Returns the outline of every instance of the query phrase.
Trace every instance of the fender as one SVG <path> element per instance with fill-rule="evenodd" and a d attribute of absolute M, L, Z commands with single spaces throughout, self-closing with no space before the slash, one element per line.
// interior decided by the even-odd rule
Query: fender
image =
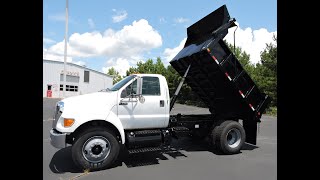
<path fill-rule="evenodd" d="M 116 114 L 113 112 L 111 110 L 107 118 L 106 117 L 106 121 L 112 124 L 116 127 L 119 132 L 121 136 L 122 144 L 125 144 L 125 135 L 123 126 L 120 120 Z"/>
<path fill-rule="evenodd" d="M 103 120 L 108 122 L 115 126 L 117 130 L 118 130 L 121 137 L 122 143 L 123 145 L 125 142 L 125 138 L 124 129 L 122 124 L 120 120 L 116 114 L 111 111 L 107 114 L 98 114 L 88 113 L 79 115 L 74 117 L 76 120 L 74 124 L 70 127 L 66 128 L 63 126 L 63 118 L 61 117 L 58 122 L 56 126 L 56 129 L 61 132 L 68 133 L 68 134 L 74 132 L 77 128 L 83 124 L 93 120 Z"/>

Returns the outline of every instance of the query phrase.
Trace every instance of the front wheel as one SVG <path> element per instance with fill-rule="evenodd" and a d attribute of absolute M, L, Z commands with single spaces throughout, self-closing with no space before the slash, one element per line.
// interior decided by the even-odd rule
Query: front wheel
<path fill-rule="evenodd" d="M 72 158 L 76 165 L 81 168 L 84 169 L 96 170 L 109 167 L 116 159 L 119 153 L 120 149 L 119 143 L 112 132 L 100 127 L 96 127 L 85 131 L 79 135 L 72 147 Z"/>
<path fill-rule="evenodd" d="M 216 147 L 226 154 L 234 154 L 239 152 L 241 148 L 245 141 L 245 132 L 243 126 L 239 123 L 235 121 L 224 121 L 219 125 L 214 128 L 212 134 L 212 139 L 216 142 L 213 142 Z"/>

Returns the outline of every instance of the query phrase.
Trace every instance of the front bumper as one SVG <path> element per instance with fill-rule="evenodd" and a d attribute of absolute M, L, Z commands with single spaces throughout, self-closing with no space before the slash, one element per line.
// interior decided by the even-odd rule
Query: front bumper
<path fill-rule="evenodd" d="M 53 147 L 61 149 L 61 148 L 65 148 L 66 146 L 66 135 L 68 134 L 59 132 L 57 130 L 53 129 L 51 129 L 50 132 L 50 137 L 51 141 L 50 142 Z"/>

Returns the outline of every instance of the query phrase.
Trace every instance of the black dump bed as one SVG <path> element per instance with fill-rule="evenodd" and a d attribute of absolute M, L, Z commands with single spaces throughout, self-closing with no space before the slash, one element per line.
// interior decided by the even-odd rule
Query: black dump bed
<path fill-rule="evenodd" d="M 228 11 L 225 5 L 224 5 L 191 26 L 187 30 L 188 38 L 184 47 L 170 62 L 174 68 L 182 77 L 191 63 L 188 74 L 185 80 L 192 89 L 203 101 L 209 108 L 211 113 L 217 117 L 222 118 L 239 118 L 256 122 L 260 120 L 262 113 L 270 102 L 270 97 L 261 92 L 234 55 L 224 42 L 223 39 L 228 33 L 228 28 L 235 26 L 235 19 L 230 19 Z"/>

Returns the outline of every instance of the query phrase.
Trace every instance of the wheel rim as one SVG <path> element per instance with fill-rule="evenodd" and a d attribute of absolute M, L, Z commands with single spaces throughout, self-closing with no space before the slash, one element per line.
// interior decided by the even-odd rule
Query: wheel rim
<path fill-rule="evenodd" d="M 82 154 L 85 159 L 89 162 L 93 163 L 97 163 L 102 161 L 106 159 L 108 156 L 110 152 L 111 148 L 111 143 L 105 137 L 101 136 L 96 136 L 89 138 L 83 145 L 82 150 Z"/>
<path fill-rule="evenodd" d="M 228 131 L 227 136 L 227 142 L 229 147 L 234 148 L 238 147 L 241 141 L 241 135 L 240 130 L 236 129 L 232 129 Z"/>

